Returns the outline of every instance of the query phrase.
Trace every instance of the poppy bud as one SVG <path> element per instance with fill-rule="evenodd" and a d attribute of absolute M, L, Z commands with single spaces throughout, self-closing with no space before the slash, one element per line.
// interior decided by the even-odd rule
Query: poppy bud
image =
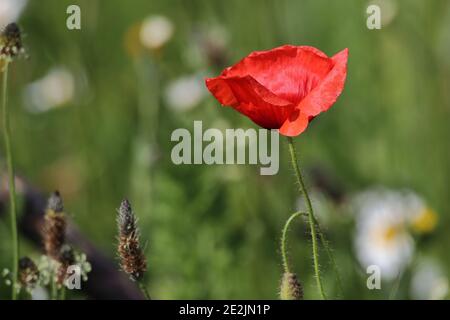
<path fill-rule="evenodd" d="M 139 238 L 139 231 L 136 224 L 137 222 L 136 218 L 132 210 L 130 202 L 127 199 L 123 200 L 119 209 L 119 214 L 117 219 L 119 236 L 118 251 L 122 270 L 130 276 L 131 280 L 136 281 L 140 280 L 143 276 L 146 270 L 146 260 L 140 247 Z"/>
<path fill-rule="evenodd" d="M 299 300 L 303 299 L 303 290 L 302 286 L 298 280 L 296 275 L 292 273 L 285 272 L 283 275 L 280 288 L 280 299 L 283 300 Z"/>
<path fill-rule="evenodd" d="M 55 191 L 49 198 L 46 212 L 45 217 L 43 232 L 44 243 L 46 254 L 56 260 L 59 260 L 60 256 L 61 249 L 65 241 L 66 222 L 66 218 L 64 212 L 63 204 L 62 200 L 58 191 Z"/>
<path fill-rule="evenodd" d="M 24 288 L 31 289 L 33 289 L 38 281 L 40 273 L 35 263 L 28 257 L 24 257 L 19 260 L 19 277 L 18 277 L 20 285 Z"/>

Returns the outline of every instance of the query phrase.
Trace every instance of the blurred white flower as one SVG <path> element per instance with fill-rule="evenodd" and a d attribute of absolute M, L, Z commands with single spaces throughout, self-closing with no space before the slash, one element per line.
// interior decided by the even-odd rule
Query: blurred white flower
<path fill-rule="evenodd" d="M 433 260 L 429 259 L 425 259 L 418 264 L 418 265 L 412 276 L 410 291 L 411 296 L 413 299 L 424 300 L 438 300 L 445 299 L 448 293 L 449 288 L 448 283 L 448 278 L 446 277 L 440 264 Z"/>
<path fill-rule="evenodd" d="M 416 233 L 422 234 L 429 233 L 434 230 L 437 224 L 438 220 L 438 216 L 435 211 L 428 207 L 421 198 L 414 194 L 410 194 L 406 199 L 409 206 L 407 209 L 409 214 L 407 223 L 408 222 L 410 229 Z"/>
<path fill-rule="evenodd" d="M 8 24 L 14 22 L 16 22 L 27 3 L 27 0 L 0 0 L 0 27 L 3 27 Z"/>
<path fill-rule="evenodd" d="M 196 75 L 189 75 L 187 76 L 183 76 L 171 82 L 167 87 L 165 91 L 165 99 L 168 107 L 176 111 L 186 111 L 191 109 L 198 105 L 202 100 L 205 96 L 207 92 L 205 88 L 204 83 L 203 77 Z"/>
<path fill-rule="evenodd" d="M 31 292 L 31 296 L 32 300 L 49 300 L 49 296 L 48 292 L 44 287 L 40 286 L 36 286 Z"/>
<path fill-rule="evenodd" d="M 376 265 L 380 267 L 382 279 L 391 280 L 397 277 L 409 263 L 414 253 L 414 242 L 410 234 L 410 228 L 414 226 L 418 218 L 433 211 L 426 208 L 422 199 L 412 192 L 404 191 L 395 191 L 379 189 L 361 193 L 354 198 L 353 203 L 357 213 L 356 234 L 354 239 L 356 252 L 358 258 L 360 262 L 365 268 L 370 265 Z"/>
<path fill-rule="evenodd" d="M 73 99 L 75 91 L 75 82 L 72 73 L 65 68 L 61 67 L 57 67 L 52 69 L 43 77 L 31 83 L 25 88 L 24 97 L 28 110 L 35 113 L 44 112 L 53 108 L 62 106 Z"/>
<path fill-rule="evenodd" d="M 171 21 L 167 18 L 163 16 L 158 15 L 154 15 L 146 18 L 142 23 L 139 34 L 139 38 L 143 46 L 149 49 L 158 49 L 168 42 L 172 36 L 174 31 L 174 27 Z"/>
<path fill-rule="evenodd" d="M 209 28 L 207 28 L 207 30 L 206 34 L 202 40 L 202 41 L 206 42 L 210 42 L 210 45 L 216 46 L 218 47 L 225 48 L 229 42 L 230 36 L 226 28 L 220 25 L 216 25 Z"/>

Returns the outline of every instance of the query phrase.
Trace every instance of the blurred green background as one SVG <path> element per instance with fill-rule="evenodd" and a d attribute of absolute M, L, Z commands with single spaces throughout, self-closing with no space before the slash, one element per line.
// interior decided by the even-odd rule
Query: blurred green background
<path fill-rule="evenodd" d="M 259 166 L 241 165 L 174 165 L 170 160 L 172 130 L 183 127 L 193 130 L 193 120 L 202 120 L 204 128 L 257 128 L 251 121 L 228 108 L 221 108 L 211 95 L 191 83 L 192 88 L 173 92 L 173 83 L 180 77 L 202 81 L 203 77 L 214 76 L 252 51 L 269 49 L 284 44 L 316 46 L 330 56 L 348 46 L 350 52 L 346 87 L 334 107 L 314 121 L 305 133 L 295 139 L 308 184 L 320 200 L 315 200 L 316 210 L 331 243 L 343 278 L 343 298 L 388 298 L 397 282 L 383 282 L 382 290 L 367 290 L 365 272 L 356 259 L 353 241 L 355 223 L 347 201 L 354 194 L 375 186 L 413 189 L 440 217 L 433 232 L 416 240 L 415 257 L 430 256 L 442 266 L 445 277 L 449 276 L 450 208 L 448 187 L 450 179 L 450 1 L 393 0 L 381 2 L 383 23 L 380 31 L 366 28 L 366 1 L 287 0 L 269 1 L 180 1 L 111 0 L 107 1 L 42 0 L 28 2 L 19 19 L 28 56 L 11 65 L 9 86 L 14 150 L 17 171 L 47 193 L 59 188 L 68 210 L 85 234 L 110 256 L 115 257 L 116 234 L 115 215 L 122 198 L 129 197 L 138 216 L 149 265 L 148 284 L 153 297 L 163 299 L 276 299 L 282 270 L 279 251 L 279 240 L 284 222 L 298 206 L 298 197 L 284 139 L 280 144 L 280 172 L 274 176 L 259 176 Z M 289 244 L 293 267 L 303 284 L 306 298 L 318 298 L 313 272 L 308 231 L 304 223 L 296 222 L 290 232 Z M 55 68 L 70 74 L 59 107 L 46 106 L 29 86 Z M 158 48 L 148 48 L 139 41 L 139 24 L 152 15 L 164 16 L 174 27 L 166 42 Z M 8 225 L 4 219 L 0 225 L 0 267 L 10 267 L 10 246 Z M 313 172 L 318 170 L 337 184 L 342 198 L 338 202 L 315 183 Z M 338 295 L 333 274 L 325 255 L 321 250 L 321 262 L 326 290 L 331 297 Z M 66 25 L 66 7 L 77 3 L 81 9 L 81 30 L 67 30 Z M 397 298 L 411 298 L 409 275 L 413 272 L 413 262 L 398 285 Z M 172 99 L 189 99 L 192 92 L 199 96 L 191 104 L 179 106 Z M 32 246 L 22 241 L 22 251 L 38 254 Z"/>

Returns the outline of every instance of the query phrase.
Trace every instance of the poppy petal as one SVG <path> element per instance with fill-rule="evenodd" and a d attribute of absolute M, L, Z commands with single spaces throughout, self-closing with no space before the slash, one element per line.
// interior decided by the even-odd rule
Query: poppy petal
<path fill-rule="evenodd" d="M 226 80 L 220 77 L 215 78 L 209 78 L 204 81 L 208 89 L 221 104 L 225 106 L 233 106 L 238 104 L 238 101 L 234 95 Z"/>
<path fill-rule="evenodd" d="M 313 117 L 329 109 L 336 101 L 343 89 L 347 73 L 347 69 L 348 49 L 344 49 L 331 58 L 334 64 L 334 66 L 324 79 L 302 100 L 298 106 L 301 112 Z"/>
<path fill-rule="evenodd" d="M 309 117 L 303 113 L 301 113 L 297 108 L 286 120 L 280 128 L 279 133 L 285 136 L 289 136 L 291 137 L 296 136 L 300 134 L 304 131 L 305 131 L 308 126 L 309 122 Z"/>
<path fill-rule="evenodd" d="M 227 68 L 216 78 L 206 79 L 206 85 L 210 91 L 222 105 L 230 106 L 251 119 L 255 123 L 267 129 L 279 129 L 280 133 L 289 136 L 296 136 L 303 132 L 314 117 L 330 108 L 342 92 L 346 79 L 347 69 L 348 49 L 343 50 L 330 58 L 321 51 L 313 47 L 285 45 L 268 51 L 257 51 L 252 53 L 233 66 Z"/>
<path fill-rule="evenodd" d="M 206 79 L 206 85 L 210 91 L 222 105 L 231 106 L 241 113 L 247 116 L 257 124 L 265 128 L 271 129 L 278 128 L 295 107 L 295 105 L 275 95 L 250 76 L 240 77 L 226 77 L 221 76 L 214 78 Z"/>
<path fill-rule="evenodd" d="M 260 51 L 254 52 L 235 65 L 223 71 L 222 76 L 228 77 L 249 75 L 265 87 L 270 91 L 282 98 L 297 104 L 313 89 L 317 86 L 324 77 L 329 73 L 333 66 L 333 61 L 322 52 L 316 48 L 305 46 L 298 47 L 287 45 L 267 51 Z"/>

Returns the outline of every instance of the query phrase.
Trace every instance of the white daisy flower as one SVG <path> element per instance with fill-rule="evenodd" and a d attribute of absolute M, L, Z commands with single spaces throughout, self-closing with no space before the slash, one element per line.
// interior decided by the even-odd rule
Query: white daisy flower
<path fill-rule="evenodd" d="M 207 93 L 207 91 L 205 88 L 204 81 L 202 77 L 198 75 L 190 75 L 186 76 L 183 76 L 171 82 L 167 87 L 165 91 L 165 99 L 167 104 L 170 109 L 177 111 L 186 111 L 192 109 L 200 103 Z"/>
<path fill-rule="evenodd" d="M 438 300 L 445 299 L 449 291 L 449 286 L 448 279 L 445 275 L 441 265 L 431 259 L 423 259 L 418 265 L 412 276 L 410 291 L 411 296 L 413 299 L 424 300 Z"/>
<path fill-rule="evenodd" d="M 75 81 L 72 73 L 63 67 L 57 67 L 52 69 L 43 77 L 33 82 L 26 87 L 24 92 L 24 96 L 28 110 L 34 113 L 44 112 L 56 107 L 60 107 L 69 102 L 73 99 L 75 91 Z"/>
<path fill-rule="evenodd" d="M 143 46 L 149 49 L 154 50 L 160 48 L 171 39 L 174 31 L 174 27 L 172 23 L 169 19 L 164 16 L 158 15 L 154 15 L 148 17 L 143 21 L 140 29 L 139 38 Z"/>
<path fill-rule="evenodd" d="M 394 280 L 410 262 L 414 252 L 414 242 L 410 232 L 411 228 L 418 231 L 429 231 L 434 227 L 436 214 L 426 207 L 422 199 L 412 192 L 406 191 L 395 191 L 380 189 L 364 192 L 356 196 L 353 202 L 357 213 L 356 231 L 354 243 L 357 256 L 361 264 L 366 268 L 371 265 L 376 265 L 380 268 L 382 278 L 386 280 Z"/>

